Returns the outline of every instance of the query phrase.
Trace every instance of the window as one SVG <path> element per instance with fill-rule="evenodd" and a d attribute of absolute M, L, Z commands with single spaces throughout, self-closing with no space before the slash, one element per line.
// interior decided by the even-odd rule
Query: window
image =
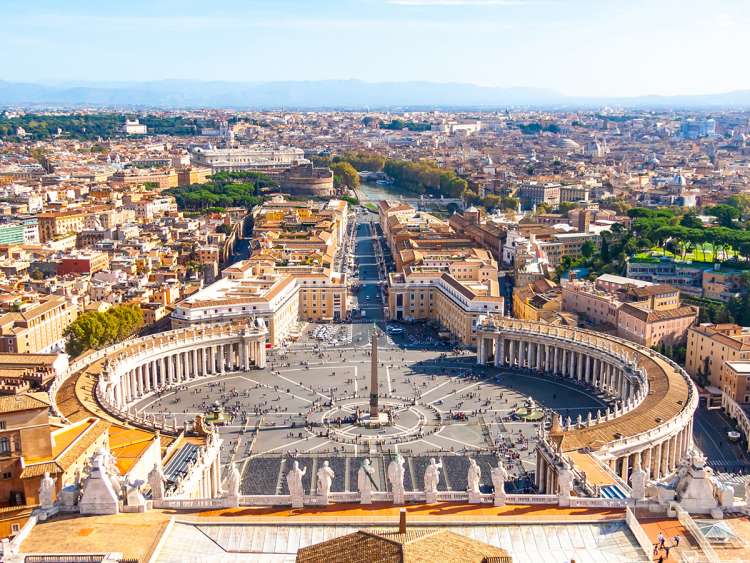
<path fill-rule="evenodd" d="M 10 441 L 8 437 L 4 437 L 0 438 L 0 454 L 10 453 Z"/>
<path fill-rule="evenodd" d="M 3 472 L 2 477 L 2 479 L 7 480 L 11 479 L 12 477 L 12 473 L 10 472 Z"/>
<path fill-rule="evenodd" d="M 5 430 L 6 428 L 6 421 L 0 421 L 0 430 Z"/>

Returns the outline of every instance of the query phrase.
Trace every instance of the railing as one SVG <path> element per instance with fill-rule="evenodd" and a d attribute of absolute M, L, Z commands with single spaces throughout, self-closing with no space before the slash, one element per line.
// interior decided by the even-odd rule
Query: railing
<path fill-rule="evenodd" d="M 153 501 L 153 507 L 163 509 L 175 509 L 179 510 L 200 509 L 208 509 L 225 508 L 229 506 L 228 502 L 226 498 L 203 498 L 201 499 L 162 499 Z"/>
<path fill-rule="evenodd" d="M 275 506 L 292 505 L 291 495 L 242 495 L 240 498 L 240 506 Z"/>
<path fill-rule="evenodd" d="M 331 502 L 346 503 L 356 503 L 360 502 L 360 493 L 355 491 L 353 492 L 337 492 L 329 494 L 329 499 Z"/>
<path fill-rule="evenodd" d="M 606 337 L 599 333 L 586 329 L 573 329 L 515 319 L 488 317 L 483 325 L 477 325 L 477 331 L 483 330 L 491 332 L 497 329 L 509 330 L 521 335 L 525 334 L 547 337 L 590 346 L 602 353 L 606 353 L 626 363 L 638 352 L 651 358 L 656 358 L 667 364 L 686 381 L 688 389 L 688 400 L 678 415 L 654 428 L 634 435 L 614 440 L 608 444 L 611 450 L 640 444 L 645 440 L 652 440 L 656 437 L 666 437 L 676 428 L 682 429 L 692 416 L 698 404 L 697 390 L 692 380 L 683 368 L 670 359 L 644 346 L 619 337 L 608 335 Z M 619 346 L 619 350 L 615 350 L 615 344 Z"/>
<path fill-rule="evenodd" d="M 226 336 L 237 333 L 240 329 L 234 324 L 230 322 L 222 323 L 209 323 L 194 327 L 187 327 L 164 332 L 159 334 L 127 339 L 102 349 L 93 352 L 70 363 L 66 372 L 55 377 L 49 388 L 51 407 L 55 415 L 62 416 L 56 402 L 56 395 L 62 385 L 70 377 L 90 365 L 102 359 L 106 356 L 110 356 L 120 351 L 134 346 L 139 347 L 145 345 L 145 349 L 138 349 L 136 356 L 143 352 L 153 354 L 157 347 L 157 341 L 160 349 L 170 347 L 180 342 L 184 344 L 201 340 L 216 333 Z"/>
<path fill-rule="evenodd" d="M 2 550 L 3 560 L 8 559 L 11 555 L 19 553 L 20 546 L 27 538 L 37 523 L 38 519 L 37 515 L 32 514 L 25 523 L 18 534 L 15 535 L 12 540 L 2 540 Z"/>
<path fill-rule="evenodd" d="M 709 563 L 720 563 L 721 560 L 709 542 L 700 530 L 698 526 L 686 510 L 675 503 L 673 506 L 677 514 L 678 520 L 682 525 L 693 537 L 698 544 L 705 557 Z"/>
<path fill-rule="evenodd" d="M 650 539 L 639 523 L 634 513 L 629 506 L 626 510 L 625 519 L 629 529 L 633 535 L 646 556 L 648 561 L 650 561 L 652 557 L 653 551 L 652 552 L 653 545 Z"/>
<path fill-rule="evenodd" d="M 505 494 L 505 504 L 522 504 L 526 505 L 533 504 L 558 504 L 560 498 L 556 495 L 548 494 L 538 494 L 534 495 L 520 494 Z"/>
<path fill-rule="evenodd" d="M 629 499 L 616 499 L 598 498 L 576 497 L 570 497 L 570 506 L 573 507 L 606 508 L 623 508 L 627 507 L 629 503 Z"/>

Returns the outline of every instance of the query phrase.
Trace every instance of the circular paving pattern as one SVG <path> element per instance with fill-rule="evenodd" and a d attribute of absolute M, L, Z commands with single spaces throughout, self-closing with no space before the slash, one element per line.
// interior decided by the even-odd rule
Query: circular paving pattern
<path fill-rule="evenodd" d="M 386 446 L 415 441 L 442 429 L 441 414 L 435 407 L 410 400 L 389 398 L 379 398 L 379 407 L 384 420 L 382 425 L 368 424 L 369 399 L 359 398 L 349 398 L 326 405 L 321 410 L 311 413 L 308 417 L 308 424 L 315 434 L 341 444 L 353 444 Z"/>

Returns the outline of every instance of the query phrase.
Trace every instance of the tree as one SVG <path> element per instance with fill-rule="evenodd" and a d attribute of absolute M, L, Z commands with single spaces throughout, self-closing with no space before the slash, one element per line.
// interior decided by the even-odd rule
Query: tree
<path fill-rule="evenodd" d="M 83 314 L 67 327 L 64 333 L 66 340 L 66 352 L 74 357 L 90 349 L 99 349 L 123 340 L 141 328 L 144 319 L 142 310 L 137 305 L 118 305 L 104 312 L 92 311 Z"/>
<path fill-rule="evenodd" d="M 703 223 L 698 217 L 695 211 L 691 210 L 683 216 L 680 221 L 680 225 L 688 228 L 695 229 L 699 229 L 703 228 Z"/>
<path fill-rule="evenodd" d="M 500 205 L 501 197 L 493 194 L 489 194 L 482 199 L 482 205 L 488 210 L 492 210 L 496 208 Z"/>
<path fill-rule="evenodd" d="M 594 242 L 590 240 L 586 240 L 581 247 L 581 252 L 583 257 L 587 259 L 593 256 L 596 249 Z"/>
<path fill-rule="evenodd" d="M 537 203 L 536 210 L 538 214 L 545 214 L 550 213 L 551 209 L 551 205 L 545 202 Z"/>
<path fill-rule="evenodd" d="M 571 202 L 561 202 L 558 207 L 559 214 L 560 213 L 564 215 L 567 214 L 567 213 L 578 206 L 575 203 Z"/>
<path fill-rule="evenodd" d="M 351 189 L 357 189 L 360 184 L 360 179 L 358 174 L 354 167 L 349 162 L 337 162 L 330 165 L 334 175 L 334 185 L 337 187 L 345 186 Z"/>
<path fill-rule="evenodd" d="M 718 205 L 706 208 L 705 213 L 718 219 L 720 225 L 724 227 L 731 228 L 734 226 L 734 220 L 739 218 L 741 214 L 739 209 L 730 205 L 722 204 L 718 204 Z"/>
<path fill-rule="evenodd" d="M 507 196 L 502 196 L 499 204 L 501 209 L 506 210 L 517 210 L 520 202 L 518 198 Z"/>
<path fill-rule="evenodd" d="M 734 207 L 740 211 L 741 216 L 746 216 L 750 211 L 750 194 L 746 193 L 742 193 L 733 195 L 728 198 L 725 203 L 730 206 Z"/>

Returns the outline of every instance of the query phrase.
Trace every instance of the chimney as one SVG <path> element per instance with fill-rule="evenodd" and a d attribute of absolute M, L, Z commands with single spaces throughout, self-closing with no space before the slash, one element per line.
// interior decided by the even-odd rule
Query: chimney
<path fill-rule="evenodd" d="M 399 533 L 401 534 L 405 534 L 406 532 L 406 517 L 407 513 L 406 508 L 401 508 L 400 510 L 399 525 Z"/>

